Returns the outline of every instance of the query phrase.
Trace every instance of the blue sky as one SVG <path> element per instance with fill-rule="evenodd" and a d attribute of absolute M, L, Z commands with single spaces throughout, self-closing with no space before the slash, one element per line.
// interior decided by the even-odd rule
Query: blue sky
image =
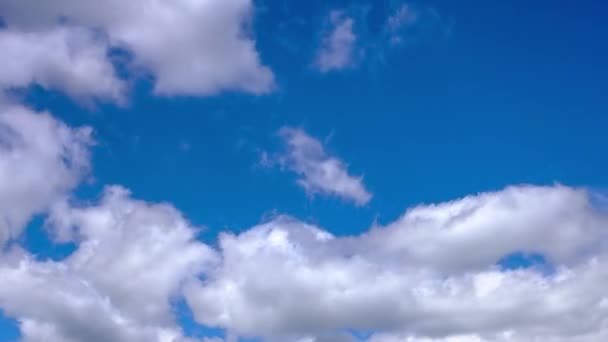
<path fill-rule="evenodd" d="M 93 21 L 87 11 L 67 10 L 60 5 L 30 12 L 32 4 L 0 0 L 0 16 L 5 24 L 3 34 L 41 34 L 60 26 L 96 31 L 105 41 L 108 59 L 117 79 L 128 87 L 121 95 L 109 95 L 94 81 L 89 94 L 72 90 L 69 82 L 47 76 L 69 74 L 65 69 L 37 76 L 38 65 L 12 63 L 12 67 L 33 70 L 26 82 L 8 72 L 0 72 L 7 103 L 17 103 L 34 111 L 45 111 L 67 126 L 92 128 L 88 171 L 51 201 L 27 214 L 26 228 L 4 227 L 10 239 L 5 250 L 20 247 L 42 261 L 67 259 L 86 239 L 53 240 L 54 208 L 67 196 L 72 206 L 102 206 L 105 186 L 116 184 L 130 190 L 129 200 L 171 204 L 195 229 L 195 240 L 219 253 L 225 275 L 235 269 L 222 254 L 221 232 L 238 233 L 277 230 L 298 231 L 303 221 L 340 239 L 347 236 L 366 238 L 379 225 L 390 231 L 408 220 L 408 208 L 442 203 L 469 196 L 476 201 L 492 201 L 476 194 L 489 193 L 510 198 L 523 208 L 547 201 L 547 218 L 520 219 L 531 225 L 550 224 L 551 213 L 574 212 L 561 221 L 584 215 L 578 223 L 606 227 L 604 203 L 591 209 L 580 203 L 579 190 L 602 199 L 607 188 L 608 58 L 606 4 L 601 1 L 318 1 L 231 1 L 249 7 L 248 15 L 237 19 L 247 35 L 236 39 L 251 42 L 257 58 L 249 74 L 210 85 L 186 82 L 189 59 L 158 56 L 159 51 L 124 35 L 119 19 Z M 502 328 L 448 328 L 436 330 L 396 323 L 388 327 L 333 317 L 338 323 L 328 328 L 280 328 L 256 331 L 244 323 L 212 318 L 205 305 L 192 305 L 203 319 L 196 323 L 186 300 L 180 298 L 177 323 L 187 334 L 221 336 L 259 337 L 269 341 L 338 341 L 335 331 L 371 331 L 359 341 L 408 341 L 412 338 L 460 338 L 464 341 L 505 341 Z M 536 246 L 532 231 L 520 243 L 486 266 L 501 264 L 505 273 L 515 269 L 533 270 L 535 264 L 547 264 L 537 273 L 551 278 L 560 266 L 577 270 L 580 255 L 603 257 L 604 253 L 557 239 L 553 247 Z M 208 48 L 227 54 L 215 60 L 198 59 L 190 41 L 184 41 L 183 52 L 211 69 L 191 78 L 231 77 L 246 67 L 229 69 L 235 53 L 212 41 Z M 10 311 L 0 322 L 0 342 L 19 339 L 18 322 L 43 319 L 35 313 L 21 313 L 0 293 L 0 309 Z M 431 268 L 443 277 L 480 271 L 464 262 L 448 272 L 437 264 Z M 561 338 L 567 334 L 557 328 L 539 336 L 515 329 L 515 338 Z M 599 341 L 608 328 L 598 323 L 580 341 Z M 287 127 L 302 135 L 306 146 L 293 145 L 281 130 Z M 184 63 L 186 69 L 175 82 L 164 63 Z M 218 11 L 218 21 L 233 22 L 216 0 L 203 11 Z M 321 163 L 339 174 L 333 178 L 317 178 Z M 604 234 L 582 225 L 580 231 L 603 242 Z M 368 248 L 391 249 L 386 245 L 366 244 L 350 252 Z M 509 195 L 508 186 L 522 187 L 522 195 Z M 201 272 L 199 278 L 222 279 L 220 275 Z M 523 210 L 512 213 L 514 222 L 527 215 Z M 528 184 L 557 194 L 525 189 Z M 199 284 L 200 293 L 219 294 Z M 390 28 L 390 19 L 401 20 L 393 32 Z M 326 65 L 320 60 L 324 52 L 332 60 Z M 498 233 L 511 228 L 496 223 Z M 501 210 L 491 222 L 502 222 Z M 285 223 L 282 214 L 299 222 Z M 61 24 L 57 14 L 64 14 L 66 24 Z M 392 271 L 382 260 L 380 269 Z M 42 341 L 34 335 L 25 341 Z"/>
<path fill-rule="evenodd" d="M 607 32 L 601 15 L 605 6 L 596 0 L 579 3 L 525 2 L 419 3 L 440 13 L 441 19 L 420 42 L 382 52 L 373 51 L 357 68 L 320 74 L 310 67 L 324 17 L 331 9 L 368 7 L 370 12 L 386 12 L 398 2 L 309 2 L 301 4 L 271 0 L 257 5 L 254 29 L 262 59 L 276 71 L 279 90 L 265 97 L 231 93 L 208 98 L 153 98 L 145 84 L 141 84 L 128 107 L 101 106 L 92 112 L 57 94 L 32 94 L 31 101 L 75 125 L 93 124 L 99 144 L 94 153 L 96 187 L 105 184 L 125 184 L 140 198 L 172 202 L 196 222 L 214 229 L 247 227 L 267 211 L 276 210 L 319 221 L 324 226 L 355 225 L 364 230 L 373 220 L 391 221 L 407 207 L 422 202 L 436 202 L 519 183 L 549 184 L 558 183 L 606 188 L 605 129 L 608 125 L 608 107 L 603 90 L 608 76 L 608 47 L 601 43 Z M 303 128 L 312 135 L 329 141 L 328 147 L 362 175 L 376 196 L 366 208 L 354 208 L 330 197 L 310 199 L 295 186 L 292 175 L 257 167 L 260 151 L 278 143 L 275 132 L 284 125 Z M 377 39 L 369 27 L 389 14 L 362 15 L 361 35 Z M 384 61 L 378 61 L 374 53 L 385 54 Z M 279 27 L 286 27 L 281 35 L 273 34 Z M 294 46 L 292 51 L 282 45 Z"/>

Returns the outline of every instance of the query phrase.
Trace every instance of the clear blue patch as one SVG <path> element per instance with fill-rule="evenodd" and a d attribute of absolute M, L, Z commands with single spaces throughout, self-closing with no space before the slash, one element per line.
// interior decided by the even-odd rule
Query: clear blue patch
<path fill-rule="evenodd" d="M 498 261 L 498 265 L 500 266 L 502 270 L 513 270 L 526 269 L 533 268 L 538 270 L 545 274 L 550 274 L 554 272 L 554 268 L 552 264 L 541 254 L 537 253 L 533 253 L 515 252 L 504 257 Z"/>
<path fill-rule="evenodd" d="M 369 339 L 374 333 L 373 331 L 364 331 L 348 329 L 347 332 L 358 341 L 365 341 Z"/>
<path fill-rule="evenodd" d="M 34 218 L 27 227 L 21 239 L 22 246 L 31 253 L 39 260 L 50 260 L 59 261 L 64 259 L 73 253 L 77 247 L 74 243 L 57 243 L 52 241 L 44 227 L 44 217 L 39 216 Z"/>
<path fill-rule="evenodd" d="M 16 320 L 6 317 L 0 309 L 0 342 L 13 342 L 18 340 L 20 336 L 19 324 Z"/>
<path fill-rule="evenodd" d="M 194 319 L 192 311 L 183 298 L 173 301 L 173 308 L 178 324 L 182 327 L 184 334 L 188 337 L 196 338 L 213 337 L 225 338 L 226 334 L 223 329 L 208 327 L 197 323 Z"/>

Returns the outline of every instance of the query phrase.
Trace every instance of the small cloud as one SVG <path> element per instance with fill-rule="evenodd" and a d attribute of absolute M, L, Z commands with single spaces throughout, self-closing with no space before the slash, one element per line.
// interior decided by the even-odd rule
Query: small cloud
<path fill-rule="evenodd" d="M 358 207 L 367 204 L 372 198 L 372 194 L 368 191 L 363 183 L 363 177 L 349 174 L 346 164 L 341 160 L 328 154 L 321 142 L 300 129 L 289 127 L 284 127 L 279 130 L 279 135 L 283 140 L 287 150 L 283 153 L 272 157 L 266 153 L 262 153 L 260 164 L 270 166 L 277 164 L 283 168 L 295 172 L 299 177 L 297 182 L 309 195 L 320 194 L 335 196 L 354 202 Z"/>
<path fill-rule="evenodd" d="M 399 44 L 402 39 L 399 33 L 404 27 L 408 27 L 416 24 L 418 20 L 419 16 L 419 12 L 412 7 L 411 5 L 407 4 L 402 4 L 393 14 L 389 16 L 386 22 L 386 26 L 390 36 L 389 40 L 391 44 Z"/>
<path fill-rule="evenodd" d="M 385 25 L 385 38 L 391 46 L 396 46 L 419 41 L 423 39 L 435 36 L 438 34 L 443 35 L 449 31 L 449 27 L 444 23 L 440 14 L 433 7 L 421 7 L 406 3 L 401 5 L 388 16 Z"/>
<path fill-rule="evenodd" d="M 354 62 L 354 56 L 357 37 L 353 30 L 354 22 L 353 18 L 346 16 L 342 11 L 332 11 L 329 16 L 329 20 L 331 24 L 331 29 L 324 35 L 321 46 L 317 54 L 315 65 L 318 70 L 322 72 L 328 72 L 334 70 L 344 69 L 352 66 Z"/>

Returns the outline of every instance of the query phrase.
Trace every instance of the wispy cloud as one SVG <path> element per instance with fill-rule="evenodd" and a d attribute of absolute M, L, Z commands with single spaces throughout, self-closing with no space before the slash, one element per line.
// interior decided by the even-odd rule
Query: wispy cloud
<path fill-rule="evenodd" d="M 340 11 L 332 11 L 329 16 L 330 25 L 330 29 L 326 31 L 315 61 L 316 68 L 321 72 L 325 72 L 347 68 L 354 64 L 354 56 L 357 37 L 354 32 L 353 28 L 354 24 L 354 19 L 346 15 Z"/>
<path fill-rule="evenodd" d="M 326 22 L 330 23 L 322 30 L 320 44 L 315 56 L 314 65 L 319 72 L 325 73 L 338 70 L 353 69 L 367 61 L 372 61 L 376 58 L 383 60 L 388 53 L 395 51 L 400 47 L 407 47 L 427 40 L 449 35 L 450 26 L 446 24 L 444 18 L 433 7 L 418 5 L 410 3 L 401 3 L 386 11 L 380 18 L 370 19 L 370 9 L 366 7 L 356 6 L 343 10 L 332 10 L 327 16 Z M 371 22 L 380 29 L 374 30 L 370 29 Z"/>
<path fill-rule="evenodd" d="M 358 207 L 366 204 L 372 199 L 372 194 L 366 189 L 361 176 L 353 176 L 348 172 L 346 164 L 341 160 L 328 154 L 321 142 L 300 129 L 289 127 L 284 127 L 279 130 L 279 135 L 283 140 L 286 148 L 284 152 L 276 156 L 263 155 L 262 163 L 266 165 L 277 164 L 296 173 L 299 177 L 297 182 L 311 195 L 320 194 L 336 196 L 355 203 Z"/>

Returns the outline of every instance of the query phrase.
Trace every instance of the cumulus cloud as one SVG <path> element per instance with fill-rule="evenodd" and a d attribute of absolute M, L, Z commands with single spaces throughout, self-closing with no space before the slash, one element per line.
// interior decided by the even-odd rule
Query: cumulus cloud
<path fill-rule="evenodd" d="M 6 314 L 19 320 L 24 341 L 100 341 L 130 341 L 187 342 L 177 325 L 171 307 L 171 301 L 179 296 L 182 283 L 202 272 L 214 263 L 215 255 L 211 249 L 195 240 L 197 229 L 189 224 L 176 209 L 166 204 L 152 204 L 132 199 L 125 188 L 115 186 L 107 188 L 101 202 L 83 207 L 73 207 L 66 204 L 55 206 L 48 224 L 53 236 L 60 241 L 75 241 L 79 248 L 66 259 L 59 262 L 41 262 L 33 260 L 27 253 L 16 251 L 0 259 L 0 276 L 3 280 L 0 286 L 0 306 Z"/>
<path fill-rule="evenodd" d="M 530 187 L 524 186 L 466 198 L 445 204 L 416 207 L 389 226 L 376 228 L 360 236 L 336 237 L 320 228 L 287 218 L 279 218 L 238 235 L 226 233 L 220 236 L 221 267 L 206 275 L 205 281 L 191 284 L 185 293 L 198 321 L 209 325 L 223 327 L 245 336 L 262 336 L 271 341 L 315 341 L 315 336 L 348 331 L 378 331 L 369 341 L 600 341 L 608 332 L 608 294 L 603 285 L 608 279 L 607 216 L 591 206 L 586 191 L 562 187 Z M 504 256 L 517 251 L 543 252 L 556 271 L 550 274 L 531 268 L 514 270 L 502 268 L 496 264 Z"/>
<path fill-rule="evenodd" d="M 325 33 L 315 60 L 315 66 L 319 71 L 324 72 L 343 69 L 353 66 L 355 57 L 355 48 L 357 37 L 353 30 L 354 20 L 340 11 L 332 11 L 329 16 L 331 28 Z"/>
<path fill-rule="evenodd" d="M 289 127 L 284 127 L 279 130 L 279 135 L 283 140 L 287 151 L 275 158 L 264 154 L 262 162 L 267 165 L 272 163 L 276 159 L 280 165 L 295 172 L 299 176 L 298 183 L 310 194 L 321 194 L 337 196 L 346 200 L 352 201 L 358 205 L 364 205 L 371 200 L 372 194 L 365 188 L 362 177 L 353 176 L 348 173 L 346 164 L 339 159 L 328 154 L 322 143 L 302 130 Z"/>
<path fill-rule="evenodd" d="M 113 67 L 107 57 L 107 44 L 100 38 L 96 38 L 88 31 L 76 28 L 60 27 L 41 32 L 23 32 L 11 30 L 0 30 L 0 48 L 3 52 L 0 56 L 0 64 L 4 66 L 0 71 L 0 89 L 22 88 L 32 84 L 37 84 L 45 88 L 60 90 L 76 98 L 83 99 L 93 98 L 113 100 L 119 102 L 124 102 L 125 85 L 115 74 Z"/>
<path fill-rule="evenodd" d="M 47 113 L 37 113 L 19 105 L 4 104 L 0 103 L 0 247 L 8 240 L 18 236 L 32 215 L 44 212 L 54 203 L 69 193 L 87 172 L 89 167 L 89 153 L 88 148 L 92 142 L 91 129 L 87 127 L 73 129 L 54 119 Z"/>
<path fill-rule="evenodd" d="M 217 250 L 196 240 L 196 229 L 172 205 L 149 203 L 132 198 L 127 190 L 118 186 L 107 187 L 100 202 L 76 205 L 63 201 L 54 204 L 46 227 L 57 241 L 74 241 L 79 248 L 63 261 L 37 261 L 16 247 L 0 257 L 0 309 L 19 320 L 23 341 L 194 341 L 183 336 L 172 311 L 171 300 L 184 295 L 198 322 L 210 326 L 224 328 L 237 336 L 256 336 L 272 342 L 358 341 L 350 332 L 372 332 L 367 342 L 415 341 L 434 342 L 513 342 L 520 341 L 593 342 L 608 338 L 608 293 L 603 285 L 608 281 L 608 213 L 595 207 L 587 191 L 558 185 L 549 187 L 518 186 L 435 205 L 422 205 L 412 208 L 396 221 L 355 236 L 338 237 L 319 227 L 286 216 L 279 217 L 238 234 L 221 233 Z M 497 263 L 514 252 L 541 253 L 554 270 L 548 273 L 540 268 L 507 269 Z"/>
<path fill-rule="evenodd" d="M 45 114 L 16 105 L 0 103 L 0 244 L 0 310 L 18 320 L 23 342 L 56 341 L 194 342 L 178 325 L 171 302 L 184 296 L 199 323 L 228 330 L 232 340 L 241 336 L 260 337 L 269 342 L 322 342 L 326 341 L 507 342 L 532 341 L 567 342 L 596 342 L 608 339 L 608 232 L 608 213 L 593 193 L 564 186 L 515 186 L 496 192 L 468 196 L 451 202 L 414 206 L 389 225 L 373 227 L 360 235 L 339 237 L 321 228 L 283 215 L 238 234 L 221 233 L 215 249 L 197 240 L 198 229 L 170 204 L 138 201 L 122 186 L 108 186 L 100 200 L 86 204 L 66 199 L 89 169 L 90 128 L 73 129 Z M 288 149 L 283 161 L 314 187 L 336 177 L 317 176 L 319 169 L 340 169 L 338 180 L 347 174 L 342 163 L 327 155 L 321 143 L 298 129 L 284 128 L 281 132 Z M 45 228 L 56 242 L 74 242 L 76 250 L 61 261 L 40 261 L 19 247 L 18 242 L 6 245 L 7 240 L 17 237 L 33 214 L 49 212 Z M 511 270 L 500 262 L 513 253 L 539 254 L 550 267 L 534 266 Z M 368 338 L 355 337 L 352 332 L 372 333 Z"/>
<path fill-rule="evenodd" d="M 274 78 L 270 69 L 262 65 L 253 38 L 248 29 L 253 10 L 252 0 L 183 0 L 162 2 L 150 0 L 125 1 L 117 0 L 105 1 L 102 5 L 89 1 L 71 0 L 48 1 L 43 3 L 33 0 L 9 0 L 0 2 L 0 12 L 9 29 L 28 32 L 32 40 L 38 35 L 44 37 L 57 28 L 59 22 L 66 22 L 71 25 L 103 32 L 108 37 L 110 46 L 125 49 L 133 55 L 135 66 L 148 71 L 154 77 L 154 92 L 163 95 L 211 95 L 223 91 L 230 90 L 261 94 L 271 91 L 274 86 Z M 45 64 L 42 58 L 30 57 L 36 61 Z M 59 65 L 59 70 L 67 69 L 65 65 Z M 36 53 L 30 49 L 28 53 Z M 92 76 L 86 75 L 85 80 Z"/>

